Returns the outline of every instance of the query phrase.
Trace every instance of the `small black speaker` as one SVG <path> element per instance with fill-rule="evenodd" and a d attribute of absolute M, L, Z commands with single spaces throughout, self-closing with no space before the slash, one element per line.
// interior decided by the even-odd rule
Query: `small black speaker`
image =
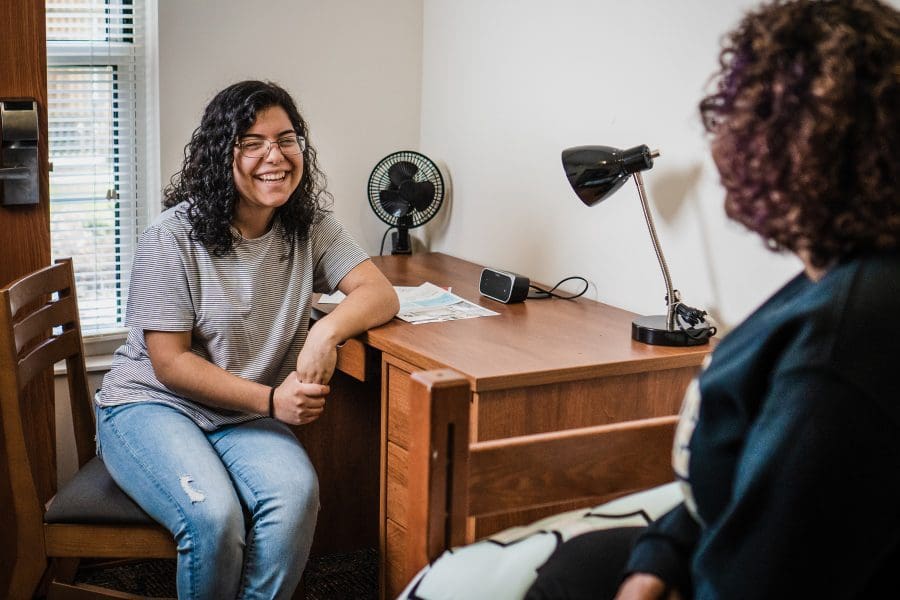
<path fill-rule="evenodd" d="M 524 301 L 528 294 L 530 279 L 513 273 L 489 268 L 484 268 L 481 274 L 479 288 L 481 294 L 491 299 L 506 303 L 512 303 Z"/>

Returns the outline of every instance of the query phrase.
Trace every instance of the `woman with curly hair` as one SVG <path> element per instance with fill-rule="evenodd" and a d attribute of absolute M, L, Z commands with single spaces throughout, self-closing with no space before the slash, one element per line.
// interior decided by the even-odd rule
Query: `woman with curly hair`
<path fill-rule="evenodd" d="M 773 1 L 748 14 L 725 39 L 715 91 L 699 103 L 703 121 L 712 138 L 712 154 L 726 192 L 726 213 L 762 237 L 771 249 L 791 251 L 801 259 L 805 269 L 724 338 L 686 395 L 673 449 L 673 465 L 684 501 L 644 530 L 597 532 L 569 540 L 542 568 L 528 598 L 599 598 L 614 595 L 619 599 L 724 598 L 894 598 L 900 558 L 900 388 L 896 371 L 900 346 L 900 159 L 900 12 L 877 0 Z"/>
<path fill-rule="evenodd" d="M 276 84 L 246 80 L 226 88 L 212 99 L 186 148 L 183 167 L 165 193 L 167 210 L 141 234 L 133 265 L 126 316 L 129 333 L 97 395 L 98 451 L 114 480 L 146 512 L 172 532 L 178 549 L 177 586 L 179 599 L 289 598 L 296 588 L 308 556 L 318 511 L 318 481 L 312 464 L 288 425 L 306 425 L 322 415 L 336 361 L 336 347 L 344 340 L 390 319 L 398 309 L 397 297 L 388 281 L 325 207 L 328 196 L 306 125 L 289 94 Z M 344 291 L 346 299 L 327 316 L 309 328 L 312 292 Z"/>

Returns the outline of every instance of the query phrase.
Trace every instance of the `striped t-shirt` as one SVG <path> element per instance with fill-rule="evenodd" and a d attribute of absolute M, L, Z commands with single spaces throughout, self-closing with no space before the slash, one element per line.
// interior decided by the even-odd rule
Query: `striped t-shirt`
<path fill-rule="evenodd" d="M 270 231 L 258 238 L 237 240 L 230 253 L 218 258 L 190 236 L 191 226 L 185 213 L 187 205 L 183 203 L 164 211 L 141 235 L 135 255 L 126 310 L 126 326 L 130 328 L 125 344 L 117 350 L 96 400 L 101 407 L 142 401 L 168 404 L 186 413 L 204 430 L 255 419 L 260 415 L 211 407 L 178 395 L 156 379 L 144 340 L 144 330 L 192 332 L 192 352 L 235 375 L 267 385 L 279 385 L 296 366 L 296 360 L 308 333 L 312 292 L 332 293 L 345 275 L 369 256 L 328 212 L 311 227 L 307 242 L 296 241 L 290 256 L 277 219 Z"/>

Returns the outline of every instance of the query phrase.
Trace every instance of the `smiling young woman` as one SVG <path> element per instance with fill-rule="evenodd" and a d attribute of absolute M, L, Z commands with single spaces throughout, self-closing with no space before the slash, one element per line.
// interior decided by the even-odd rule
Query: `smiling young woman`
<path fill-rule="evenodd" d="M 186 149 L 183 167 L 165 193 L 167 210 L 142 233 L 135 256 L 126 318 L 129 334 L 97 396 L 98 448 L 112 477 L 144 510 L 172 532 L 178 548 L 178 598 L 291 597 L 306 563 L 318 513 L 318 484 L 315 470 L 288 425 L 307 425 L 323 413 L 339 342 L 390 319 L 399 307 L 392 286 L 324 205 L 329 198 L 304 121 L 289 94 L 275 84 L 247 80 L 224 89 L 210 102 Z M 347 296 L 338 308 L 309 328 L 312 293 L 339 290 Z"/>

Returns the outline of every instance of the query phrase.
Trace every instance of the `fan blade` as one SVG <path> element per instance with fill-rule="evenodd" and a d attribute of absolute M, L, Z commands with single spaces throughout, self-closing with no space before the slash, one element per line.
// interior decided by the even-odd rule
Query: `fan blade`
<path fill-rule="evenodd" d="M 383 190 L 379 192 L 379 197 L 382 208 L 388 213 L 395 217 L 399 218 L 409 214 L 411 207 L 410 202 L 403 198 L 398 190 Z"/>
<path fill-rule="evenodd" d="M 399 161 L 391 165 L 388 170 L 388 176 L 393 186 L 399 188 L 401 184 L 407 181 L 412 180 L 419 169 L 416 165 L 407 161 Z"/>
<path fill-rule="evenodd" d="M 434 184 L 430 181 L 424 181 L 422 182 L 415 182 L 415 184 L 410 186 L 404 186 L 405 197 L 411 204 L 414 209 L 418 211 L 424 211 L 429 207 L 434 198 L 435 190 Z"/>

